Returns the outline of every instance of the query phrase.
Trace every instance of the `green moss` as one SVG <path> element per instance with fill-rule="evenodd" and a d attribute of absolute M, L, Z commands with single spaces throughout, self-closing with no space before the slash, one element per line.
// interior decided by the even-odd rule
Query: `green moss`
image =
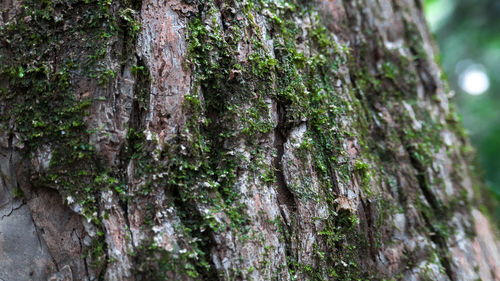
<path fill-rule="evenodd" d="M 394 81 L 399 76 L 398 69 L 389 61 L 382 63 L 382 68 L 385 77 Z"/>
<path fill-rule="evenodd" d="M 371 175 L 369 171 L 370 167 L 370 164 L 363 162 L 358 160 L 358 161 L 355 162 L 355 167 L 354 165 L 355 170 L 361 173 L 362 175 L 362 183 L 364 184 L 368 184 L 370 180 L 370 177 Z"/>
<path fill-rule="evenodd" d="M 132 257 L 144 259 L 137 271 L 153 280 L 165 280 L 172 273 L 195 278 L 215 278 L 217 274 L 209 256 L 212 245 L 209 235 L 230 229 L 242 243 L 250 237 L 237 179 L 240 167 L 250 167 L 255 179 L 270 185 L 276 182 L 275 171 L 267 166 L 257 141 L 278 130 L 285 135 L 303 122 L 307 127 L 307 135 L 300 147 L 303 162 L 310 155 L 315 173 L 320 180 L 318 194 L 309 193 L 310 177 L 300 177 L 300 186 L 287 187 L 301 200 L 325 200 L 330 216 L 321 222 L 324 226 L 319 232 L 321 240 L 314 246 L 318 264 L 301 264 L 291 251 L 287 257 L 290 274 L 301 273 L 311 280 L 352 280 L 376 278 L 366 273 L 367 268 L 359 264 L 360 255 L 370 242 L 361 232 L 356 215 L 340 208 L 336 200 L 337 184 L 349 184 L 353 173 L 360 175 L 363 192 L 376 198 L 377 194 L 369 185 L 373 177 L 389 165 L 392 154 L 377 147 L 383 138 L 374 133 L 373 106 L 383 104 L 395 116 L 399 114 L 398 131 L 392 130 L 390 138 L 406 147 L 415 163 L 423 187 L 436 188 L 426 170 L 433 164 L 433 156 L 441 147 L 439 131 L 443 128 L 424 111 L 416 113 L 418 119 L 425 121 L 421 131 L 403 124 L 412 124 L 411 117 L 393 106 L 404 99 L 415 99 L 416 74 L 406 71 L 409 63 L 420 62 L 425 59 L 420 36 L 414 25 L 405 23 L 406 38 L 415 56 L 409 60 L 384 49 L 382 69 L 369 69 L 369 63 L 358 61 L 359 57 L 369 57 L 370 46 L 360 46 L 354 55 L 347 46 L 337 43 L 313 5 L 302 1 L 271 2 L 267 1 L 249 1 L 241 5 L 241 10 L 224 14 L 224 27 L 218 25 L 219 7 L 214 1 L 203 1 L 203 9 L 190 17 L 187 32 L 187 65 L 193 72 L 193 91 L 186 96 L 184 110 L 189 119 L 177 138 L 157 152 L 155 140 L 147 140 L 141 125 L 149 102 L 151 78 L 144 62 L 132 61 L 135 39 L 140 29 L 136 12 L 140 7 L 139 1 L 122 1 L 116 10 L 110 0 L 66 2 L 60 1 L 27 1 L 21 18 L 0 30 L 0 37 L 8 39 L 14 52 L 0 56 L 0 75 L 10 83 L 1 90 L 1 101 L 12 106 L 0 120 L 6 128 L 13 121 L 30 153 L 49 144 L 53 152 L 49 171 L 37 180 L 44 183 L 58 185 L 63 196 L 71 196 L 84 206 L 84 216 L 102 230 L 96 202 L 100 190 L 114 190 L 125 203 L 129 196 L 148 196 L 153 188 L 164 188 L 181 221 L 177 231 L 183 234 L 186 252 L 168 252 L 156 246 L 153 241 L 145 242 Z M 135 115 L 120 157 L 124 164 L 132 159 L 136 164 L 136 176 L 146 182 L 136 194 L 128 194 L 123 175 L 105 167 L 88 139 L 99 130 L 86 130 L 85 118 L 91 105 L 107 97 L 77 98 L 74 94 L 76 81 L 88 79 L 104 88 L 110 85 L 120 69 L 109 68 L 105 61 L 112 59 L 128 65 L 137 81 L 134 100 Z M 57 22 L 56 12 L 73 4 L 83 19 L 71 23 L 71 41 L 86 38 L 88 45 L 82 50 L 73 50 L 69 44 L 58 43 L 68 35 Z M 266 32 L 273 40 L 273 54 L 265 45 L 254 15 L 264 10 L 269 28 Z M 429 229 L 445 239 L 452 232 L 440 217 L 428 222 Z M 360 152 L 355 161 L 349 161 L 343 145 L 347 138 L 358 139 Z M 97 266 L 106 250 L 102 235 L 93 242 L 91 254 Z M 419 208 L 427 219 L 446 212 L 419 201 Z M 352 87 L 337 73 L 342 66 L 360 70 L 352 74 Z M 270 116 L 272 108 L 269 100 L 285 111 L 276 124 Z M 307 28 L 307 53 L 298 47 L 297 39 L 303 35 L 302 28 Z M 242 41 L 251 51 L 246 60 L 240 62 L 238 49 Z M 249 159 L 237 153 L 241 139 L 252 153 Z M 310 19 L 310 26 L 296 26 L 295 15 Z M 281 228 L 284 237 L 293 237 L 294 225 L 289 229 Z M 262 268 L 252 268 L 234 274 L 242 277 Z M 356 132 L 342 126 L 347 115 Z M 56 68 L 52 59 L 54 49 L 61 53 Z M 124 48 L 109 48 L 116 40 L 125 42 Z M 339 92 L 338 83 L 349 91 L 348 97 Z M 148 224 L 154 225 L 153 210 L 149 210 Z M 198 205 L 206 206 L 211 213 L 201 214 Z M 228 219 L 222 223 L 215 219 L 218 214 Z M 375 207 L 379 212 L 387 206 L 381 203 Z M 382 228 L 383 213 L 376 225 Z M 376 243 L 382 244 L 383 237 L 378 237 Z M 376 36 L 367 30 L 365 36 Z M 202 1 L 184 1 L 197 4 Z"/>
<path fill-rule="evenodd" d="M 99 99 L 87 93 L 79 97 L 76 91 L 80 82 L 85 81 L 90 85 L 97 84 L 107 86 L 115 77 L 116 70 L 104 67 L 104 60 L 111 59 L 115 54 L 107 53 L 107 46 L 117 38 L 127 37 L 130 45 L 135 39 L 135 34 L 124 35 L 126 27 L 119 21 L 119 16 L 110 9 L 111 1 L 40 1 L 24 0 L 21 6 L 20 15 L 1 28 L 0 35 L 5 40 L 0 51 L 0 78 L 4 83 L 0 93 L 0 102 L 6 105 L 4 114 L 0 119 L 3 128 L 17 134 L 24 145 L 23 153 L 27 155 L 36 154 L 39 149 L 49 149 L 52 155 L 48 170 L 34 176 L 33 184 L 56 186 L 64 199 L 70 197 L 82 206 L 82 215 L 96 226 L 100 235 L 94 239 L 86 255 L 90 256 L 94 267 L 104 268 L 106 247 L 102 233 L 102 223 L 98 214 L 97 199 L 100 190 L 113 189 L 120 194 L 124 194 L 124 186 L 118 176 L 106 170 L 89 140 L 91 135 L 99 130 L 88 130 L 85 122 L 91 105 Z M 123 16 L 133 11 L 129 9 Z M 128 63 L 128 57 L 123 63 Z"/>
<path fill-rule="evenodd" d="M 13 198 L 19 199 L 23 199 L 25 198 L 25 194 L 24 193 L 19 187 L 15 187 L 13 190 L 13 195 L 12 193 Z"/>

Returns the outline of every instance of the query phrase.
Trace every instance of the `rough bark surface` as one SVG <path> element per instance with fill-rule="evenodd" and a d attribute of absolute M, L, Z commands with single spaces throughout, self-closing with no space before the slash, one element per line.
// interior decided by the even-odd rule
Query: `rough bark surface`
<path fill-rule="evenodd" d="M 0 280 L 478 280 L 500 280 L 499 244 L 489 220 L 477 209 L 483 202 L 479 191 L 481 184 L 471 162 L 474 156 L 449 101 L 452 95 L 441 75 L 433 45 L 425 24 L 420 1 L 358 0 L 347 1 L 227 0 L 111 0 L 61 1 L 10 0 L 1 2 L 0 43 Z"/>

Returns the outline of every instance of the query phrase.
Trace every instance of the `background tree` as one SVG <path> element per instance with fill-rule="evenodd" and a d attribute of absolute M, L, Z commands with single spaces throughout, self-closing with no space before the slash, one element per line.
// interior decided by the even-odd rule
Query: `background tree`
<path fill-rule="evenodd" d="M 4 280 L 257 280 L 498 280 L 500 276 L 497 242 L 486 216 L 476 209 L 484 203 L 469 146 L 449 100 L 449 92 L 437 66 L 419 1 L 231 1 L 84 0 L 56 1 L 2 1 L 1 46 L 1 160 L 0 278 Z"/>
<path fill-rule="evenodd" d="M 435 34 L 441 50 L 443 68 L 449 77 L 450 84 L 456 92 L 458 109 L 463 117 L 464 126 L 470 134 L 471 142 L 477 147 L 479 163 L 484 170 L 485 179 L 489 188 L 496 197 L 500 199 L 500 173 L 499 148 L 500 138 L 499 123 L 500 118 L 498 110 L 500 101 L 498 91 L 499 86 L 500 56 L 500 34 L 498 30 L 500 5 L 497 1 L 483 0 L 479 1 L 461 0 L 457 1 L 439 0 L 426 0 L 426 9 L 432 30 Z M 487 82 L 482 92 L 468 93 L 465 80 L 477 87 L 483 85 L 481 80 L 470 79 L 470 73 L 484 73 Z M 496 209 L 496 218 L 498 222 L 500 209 Z"/>

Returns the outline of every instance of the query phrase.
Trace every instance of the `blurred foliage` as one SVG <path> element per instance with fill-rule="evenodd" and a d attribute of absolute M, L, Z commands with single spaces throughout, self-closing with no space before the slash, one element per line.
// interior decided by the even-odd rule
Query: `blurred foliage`
<path fill-rule="evenodd" d="M 469 133 L 471 141 L 477 149 L 479 161 L 482 167 L 487 185 L 496 196 L 500 199 L 500 68 L 500 1 L 496 0 L 425 0 L 425 10 L 427 19 L 439 45 L 443 67 L 448 76 L 451 88 L 456 92 L 455 101 L 463 118 L 463 123 Z M 484 72 L 489 76 L 490 88 L 481 95 L 470 95 L 460 88 L 460 82 L 461 74 L 467 66 L 472 65 L 482 65 Z"/>

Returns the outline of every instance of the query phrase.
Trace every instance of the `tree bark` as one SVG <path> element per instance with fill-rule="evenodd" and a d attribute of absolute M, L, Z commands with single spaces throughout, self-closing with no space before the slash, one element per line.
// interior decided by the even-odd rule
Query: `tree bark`
<path fill-rule="evenodd" d="M 489 202 L 481 190 L 481 179 L 473 165 L 474 155 L 450 101 L 453 93 L 446 84 L 424 19 L 421 1 L 323 0 L 310 1 L 264 0 L 72 0 L 68 1 L 3 0 L 0 27 L 0 280 L 478 280 L 500 280 L 500 257 L 495 227 L 478 208 Z"/>

